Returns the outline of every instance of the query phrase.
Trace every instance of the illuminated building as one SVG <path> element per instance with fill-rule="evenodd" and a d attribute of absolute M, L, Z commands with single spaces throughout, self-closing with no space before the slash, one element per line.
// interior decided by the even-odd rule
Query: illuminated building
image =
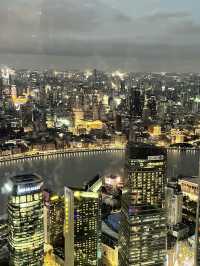
<path fill-rule="evenodd" d="M 148 101 L 146 93 L 145 92 L 144 106 L 143 110 L 142 117 L 144 121 L 149 119 L 150 117 L 150 111 L 148 105 Z"/>
<path fill-rule="evenodd" d="M 17 96 L 17 89 L 15 85 L 12 85 L 11 88 L 11 96 L 14 100 Z"/>
<path fill-rule="evenodd" d="M 20 175 L 12 178 L 12 193 L 9 198 L 8 205 L 8 213 L 9 235 L 8 239 L 10 252 L 10 265 L 13 266 L 38 266 L 43 265 L 44 249 L 44 239 L 43 216 L 43 195 L 42 191 L 43 187 L 43 182 L 42 178 L 36 175 Z"/>
<path fill-rule="evenodd" d="M 107 245 L 103 244 L 102 245 L 102 266 L 117 266 L 118 264 L 118 247 L 114 246 L 116 247 L 113 248 Z"/>
<path fill-rule="evenodd" d="M 166 188 L 166 199 L 167 217 L 167 224 L 170 226 L 174 226 L 181 223 L 182 221 L 182 214 L 183 198 L 183 194 L 182 194 L 180 186 L 176 183 L 178 182 L 169 182 Z"/>
<path fill-rule="evenodd" d="M 104 95 L 103 98 L 102 104 L 105 106 L 108 106 L 109 99 L 108 95 Z"/>
<path fill-rule="evenodd" d="M 56 246 L 62 245 L 63 240 L 64 240 L 63 236 L 64 218 L 64 200 L 63 196 L 56 195 L 52 195 L 50 196 L 49 213 L 49 223 L 50 243 L 53 247 Z"/>
<path fill-rule="evenodd" d="M 176 143 L 183 143 L 185 138 L 185 136 L 183 135 L 178 135 L 180 134 L 176 135 L 175 142 Z"/>
<path fill-rule="evenodd" d="M 196 223 L 197 208 L 198 200 L 198 191 L 199 177 L 184 177 L 180 179 L 179 178 L 178 182 L 181 188 L 181 192 L 183 193 L 183 204 L 182 211 L 183 219 L 193 224 L 193 227 Z"/>
<path fill-rule="evenodd" d="M 6 67 L 2 68 L 1 67 L 0 73 L 1 79 L 2 77 L 3 85 L 10 85 L 10 75 L 12 75 L 16 72 L 14 70 Z"/>
<path fill-rule="evenodd" d="M 199 178 L 197 177 L 189 177 L 191 178 L 184 177 L 186 178 L 182 178 L 179 180 L 179 184 L 181 188 L 181 190 L 184 196 L 186 196 L 192 201 L 193 201 L 197 202 L 198 196 L 198 190 Z"/>
<path fill-rule="evenodd" d="M 184 143 L 185 137 L 185 135 L 179 131 L 175 131 L 171 130 L 172 137 L 171 135 L 172 140 L 172 144 L 179 143 Z"/>
<path fill-rule="evenodd" d="M 87 132 L 88 132 L 93 129 L 102 129 L 104 124 L 99 120 L 91 121 L 86 120 L 82 120 L 78 126 L 78 128 L 85 128 Z"/>
<path fill-rule="evenodd" d="M 70 119 L 63 117 L 56 117 L 56 125 L 54 125 L 58 128 L 66 127 L 70 127 L 71 126 L 71 122 Z"/>
<path fill-rule="evenodd" d="M 99 110 L 98 108 L 99 114 L 99 119 L 102 121 L 106 121 L 107 117 L 106 112 L 106 105 L 104 105 L 101 101 L 99 104 Z"/>
<path fill-rule="evenodd" d="M 149 100 L 148 101 L 148 106 L 150 113 L 150 115 L 152 119 L 156 119 L 157 113 L 157 109 L 156 98 L 155 96 L 151 96 Z"/>
<path fill-rule="evenodd" d="M 185 136 L 183 132 L 178 129 L 171 129 L 171 134 L 172 144 L 179 143 L 183 143 L 185 139 Z"/>
<path fill-rule="evenodd" d="M 7 259 L 8 255 L 7 243 L 8 233 L 8 225 L 7 220 L 1 219 L 0 220 L 0 265 L 6 265 L 5 263 L 5 259 Z"/>
<path fill-rule="evenodd" d="M 50 242 L 49 225 L 49 198 L 50 194 L 49 191 L 44 190 L 43 192 L 44 202 L 44 220 L 43 218 L 44 222 L 44 242 L 45 244 L 49 244 Z"/>
<path fill-rule="evenodd" d="M 76 127 L 73 129 L 74 133 L 78 133 L 76 134 L 83 133 L 88 133 L 93 129 L 103 129 L 104 125 L 104 123 L 102 121 L 98 120 L 93 121 L 91 120 L 80 120 L 76 123 Z"/>
<path fill-rule="evenodd" d="M 154 126 L 151 126 L 149 129 L 149 133 L 153 136 L 157 136 L 161 135 L 161 127 L 158 125 Z"/>
<path fill-rule="evenodd" d="M 80 121 L 84 119 L 84 111 L 83 113 L 82 109 L 75 108 L 73 109 L 74 119 L 74 126 L 76 127 L 79 123 Z"/>
<path fill-rule="evenodd" d="M 45 239 L 45 243 L 49 244 L 54 247 L 52 248 L 63 247 L 64 245 L 64 234 L 63 236 L 64 230 L 63 232 L 64 226 L 64 197 L 48 191 L 49 190 L 45 190 L 44 193 L 44 219 Z"/>
<path fill-rule="evenodd" d="M 115 176 L 111 175 L 109 176 L 105 176 L 104 179 L 104 185 L 106 188 L 112 190 L 110 191 L 115 191 L 115 190 L 123 188 L 123 181 L 122 177 L 118 176 Z"/>
<path fill-rule="evenodd" d="M 96 104 L 94 104 L 92 108 L 93 116 L 94 117 L 92 117 L 94 121 L 99 119 L 98 105 Z"/>
<path fill-rule="evenodd" d="M 159 266 L 164 265 L 166 236 L 166 225 L 165 210 L 164 206 L 165 200 L 166 170 L 166 150 L 152 145 L 140 143 L 129 142 L 126 149 L 125 176 L 125 182 L 122 197 L 122 208 L 121 212 L 122 216 L 121 223 L 119 241 L 119 266 L 139 266 L 143 265 L 154 266 Z"/>
<path fill-rule="evenodd" d="M 54 118 L 52 115 L 48 114 L 47 114 L 46 118 L 46 122 L 47 128 L 54 128 L 55 127 L 55 123 Z"/>
<path fill-rule="evenodd" d="M 180 239 L 186 237 L 188 234 L 189 229 L 188 226 L 183 223 L 182 224 L 183 208 L 183 193 L 181 192 L 181 188 L 176 179 L 176 181 L 171 180 L 167 185 L 166 190 L 166 201 L 167 219 L 168 233 L 175 237 L 175 238 Z"/>
<path fill-rule="evenodd" d="M 78 189 L 76 190 L 65 187 L 65 227 L 64 231 L 65 237 L 65 266 L 74 266 L 72 265 L 80 266 L 84 265 L 85 266 L 98 265 L 100 244 L 99 242 L 100 238 L 101 224 L 101 219 L 100 214 L 101 214 L 99 193 L 87 191 L 84 189 Z"/>
<path fill-rule="evenodd" d="M 16 109 L 20 109 L 21 106 L 24 105 L 28 102 L 28 98 L 25 96 L 20 96 L 18 97 L 12 97 L 14 105 L 15 105 Z"/>

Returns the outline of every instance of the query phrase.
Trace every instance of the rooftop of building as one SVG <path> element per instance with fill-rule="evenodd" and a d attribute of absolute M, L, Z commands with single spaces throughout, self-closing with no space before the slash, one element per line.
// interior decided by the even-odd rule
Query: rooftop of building
<path fill-rule="evenodd" d="M 121 213 L 119 210 L 118 212 L 112 213 L 109 215 L 108 216 L 105 220 L 105 222 L 109 228 L 111 228 L 114 232 L 118 233 L 119 231 L 120 224 L 121 220 Z"/>
<path fill-rule="evenodd" d="M 89 180 L 84 182 L 79 186 L 66 186 L 70 189 L 74 191 L 91 191 L 90 188 L 94 187 L 96 183 L 97 185 L 97 183 L 103 179 L 98 175 L 97 175 L 95 176 Z M 92 191 L 94 192 L 93 189 Z"/>
<path fill-rule="evenodd" d="M 158 147 L 153 144 L 149 144 L 145 143 L 135 142 L 129 141 L 126 148 L 126 154 L 127 154 L 129 158 L 134 159 L 148 159 L 149 156 L 162 156 L 166 157 L 167 153 L 165 148 Z"/>
<path fill-rule="evenodd" d="M 200 182 L 200 178 L 197 176 L 192 176 L 188 177 L 183 177 L 178 180 L 181 181 L 186 181 L 190 183 L 198 185 Z"/>
<path fill-rule="evenodd" d="M 163 150 L 163 148 L 161 148 L 155 145 L 150 143 L 146 143 L 140 142 L 129 141 L 127 146 L 137 148 L 153 149 Z"/>
<path fill-rule="evenodd" d="M 103 233 L 117 240 L 118 238 L 118 233 L 113 230 L 103 221 L 102 222 L 102 233 Z"/>
<path fill-rule="evenodd" d="M 18 185 L 19 184 L 30 184 L 39 183 L 43 181 L 42 177 L 36 174 L 20 174 L 22 175 L 18 175 L 11 177 L 11 180 L 13 183 Z"/>

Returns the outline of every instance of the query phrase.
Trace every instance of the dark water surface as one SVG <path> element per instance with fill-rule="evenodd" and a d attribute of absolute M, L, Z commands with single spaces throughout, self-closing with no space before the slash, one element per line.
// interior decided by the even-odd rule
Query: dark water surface
<path fill-rule="evenodd" d="M 58 157 L 53 158 L 32 160 L 4 165 L 0 165 L 0 185 L 1 189 L 0 200 L 1 204 L 0 213 L 1 214 L 6 212 L 6 194 L 3 189 L 11 176 L 22 173 L 29 173 L 34 172 L 40 174 L 44 179 L 47 186 L 56 191 L 62 193 L 64 185 L 70 185 L 77 186 L 82 184 L 97 174 L 103 175 L 106 174 L 116 174 L 123 175 L 124 158 L 124 154 L 121 150 L 117 152 L 112 152 L 97 154 L 92 153 L 88 154 L 80 153 L 74 156 Z M 168 154 L 168 176 L 175 176 L 179 174 L 188 175 L 197 175 L 198 171 L 199 151 L 193 151 L 182 152 L 176 151 L 170 151 Z"/>

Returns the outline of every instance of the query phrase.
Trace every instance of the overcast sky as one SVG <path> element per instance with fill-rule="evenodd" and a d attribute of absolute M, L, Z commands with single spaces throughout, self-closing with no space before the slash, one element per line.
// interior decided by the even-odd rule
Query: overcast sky
<path fill-rule="evenodd" d="M 107 70 L 112 69 L 122 69 L 135 71 L 139 70 L 150 71 L 200 71 L 200 18 L 199 14 L 200 6 L 200 0 L 93 0 L 0 0 L 0 64 L 7 64 L 19 67 L 30 67 L 39 68 L 48 67 L 69 68 L 91 68 L 95 67 Z"/>

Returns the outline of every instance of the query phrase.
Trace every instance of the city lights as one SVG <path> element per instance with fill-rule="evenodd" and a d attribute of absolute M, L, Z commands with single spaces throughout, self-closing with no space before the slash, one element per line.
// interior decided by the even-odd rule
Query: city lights
<path fill-rule="evenodd" d="M 128 72 L 117 70 L 112 73 L 99 70 L 28 70 L 0 70 L 0 154 L 1 184 L 0 235 L 0 265 L 8 262 L 12 266 L 26 265 L 35 266 L 78 266 L 93 265 L 114 266 L 149 265 L 177 266 L 193 265 L 194 258 L 200 261 L 200 251 L 194 252 L 199 240 L 197 223 L 198 219 L 197 206 L 199 195 L 199 186 L 198 167 L 200 140 L 200 117 L 199 92 L 200 76 L 196 74 Z"/>

